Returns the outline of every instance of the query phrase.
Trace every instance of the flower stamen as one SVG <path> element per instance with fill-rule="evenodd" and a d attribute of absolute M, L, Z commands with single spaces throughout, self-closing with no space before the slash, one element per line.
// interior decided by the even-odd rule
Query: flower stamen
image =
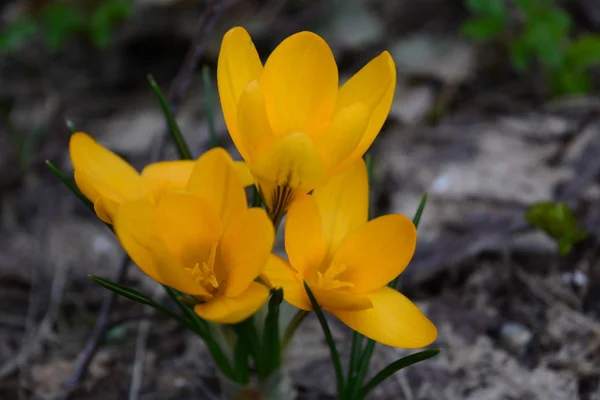
<path fill-rule="evenodd" d="M 326 268 L 324 272 L 317 271 L 316 276 L 316 285 L 321 288 L 326 289 L 335 289 L 350 288 L 354 287 L 354 283 L 337 279 L 348 267 L 343 263 L 333 263 Z"/>
<path fill-rule="evenodd" d="M 193 267 L 186 267 L 185 269 L 191 274 L 192 278 L 206 290 L 211 298 L 213 293 L 217 291 L 219 287 L 219 283 L 214 270 L 216 256 L 217 244 L 214 244 L 211 249 L 208 260 L 196 263 Z"/>

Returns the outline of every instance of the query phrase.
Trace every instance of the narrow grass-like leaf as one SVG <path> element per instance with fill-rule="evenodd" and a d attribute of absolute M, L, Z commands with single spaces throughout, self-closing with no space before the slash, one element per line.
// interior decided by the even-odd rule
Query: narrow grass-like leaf
<path fill-rule="evenodd" d="M 169 296 L 177 305 L 186 317 L 186 321 L 189 322 L 188 325 L 184 325 L 203 339 L 216 364 L 221 372 L 232 380 L 236 380 L 236 375 L 230 363 L 225 354 L 219 345 L 211 335 L 209 329 L 207 322 L 198 316 L 192 308 L 178 300 L 182 293 L 164 284 L 163 287 Z"/>
<path fill-rule="evenodd" d="M 282 343 L 281 345 L 281 349 L 285 349 L 288 345 L 297 329 L 309 313 L 303 310 L 298 310 L 289 323 L 283 335 Z"/>
<path fill-rule="evenodd" d="M 211 78 L 210 67 L 206 65 L 202 67 L 202 75 L 204 87 L 204 101 L 205 105 L 206 115 L 208 126 L 210 144 L 210 148 L 214 148 L 218 146 L 214 120 L 214 99 L 212 83 Z"/>
<path fill-rule="evenodd" d="M 414 225 L 415 225 L 415 228 L 418 228 L 421 218 L 427 202 L 428 198 L 428 193 L 426 192 L 422 197 L 417 210 L 412 220 Z"/>
<path fill-rule="evenodd" d="M 395 373 L 400 370 L 409 366 L 436 356 L 441 351 L 438 349 L 428 349 L 402 358 L 390 364 L 379 372 L 373 378 L 369 380 L 361 390 L 355 400 L 361 400 L 365 398 L 369 392 Z"/>
<path fill-rule="evenodd" d="M 361 384 L 356 381 L 359 375 L 359 368 L 362 355 L 362 348 L 364 336 L 357 331 L 353 331 L 352 336 L 351 350 L 350 357 L 349 367 L 347 373 L 347 378 L 346 397 L 352 392 L 354 387 L 355 387 Z"/>
<path fill-rule="evenodd" d="M 46 164 L 63 183 L 70 189 L 73 194 L 87 206 L 92 210 L 94 210 L 94 204 L 88 200 L 81 192 L 77 187 L 73 181 L 65 176 L 50 160 L 46 160 Z"/>
<path fill-rule="evenodd" d="M 137 290 L 127 287 L 94 275 L 88 275 L 92 280 L 105 288 L 114 292 L 122 296 L 142 304 L 147 305 L 160 311 L 166 315 L 176 320 L 181 324 L 185 326 L 188 325 L 181 317 L 165 307 L 161 305 Z"/>
<path fill-rule="evenodd" d="M 255 184 L 252 188 L 253 195 L 252 206 L 255 207 L 261 207 L 262 205 L 262 201 L 259 190 L 258 189 L 256 185 Z"/>
<path fill-rule="evenodd" d="M 412 220 L 414 225 L 417 230 L 426 205 L 428 197 L 428 193 L 425 193 L 422 197 L 416 212 Z M 394 288 L 396 287 L 399 277 L 396 277 L 395 279 L 390 282 L 388 286 Z"/>
<path fill-rule="evenodd" d="M 370 339 L 368 339 L 359 362 L 358 371 L 355 381 L 350 390 L 351 390 L 352 394 L 355 394 L 365 377 L 368 370 L 368 367 L 375 348 L 376 342 Z M 425 193 L 422 197 L 416 212 L 412 220 L 416 229 L 418 227 L 428 199 L 428 193 Z M 398 277 L 389 283 L 389 287 L 396 288 Z"/>
<path fill-rule="evenodd" d="M 148 81 L 159 102 L 168 125 L 170 134 L 174 141 L 181 160 L 185 159 L 189 160 L 193 159 L 191 152 L 183 136 L 167 99 L 162 92 L 152 75 L 148 75 Z"/>
<path fill-rule="evenodd" d="M 248 384 L 250 379 L 249 356 L 249 352 L 248 345 L 247 341 L 243 338 L 239 337 L 235 346 L 233 358 L 234 358 L 234 368 L 236 376 L 236 381 L 242 384 Z"/>
<path fill-rule="evenodd" d="M 325 316 L 322 310 L 309 287 L 305 281 L 304 283 L 304 287 L 321 326 L 327 343 L 329 348 L 331 357 L 334 367 L 337 384 L 338 397 L 343 396 L 345 385 L 342 367 L 339 353 L 337 349 L 330 329 Z"/>
<path fill-rule="evenodd" d="M 279 316 L 280 306 L 283 300 L 283 289 L 279 288 L 272 291 L 268 306 L 268 312 L 264 324 L 262 353 L 266 356 L 263 374 L 266 377 L 278 368 L 281 360 L 280 353 L 279 326 Z"/>
<path fill-rule="evenodd" d="M 355 379 L 349 387 L 348 390 L 348 398 L 354 400 L 356 395 L 364 380 L 367 373 L 371 358 L 374 352 L 376 342 L 371 339 L 367 339 L 367 342 L 361 355 Z"/>

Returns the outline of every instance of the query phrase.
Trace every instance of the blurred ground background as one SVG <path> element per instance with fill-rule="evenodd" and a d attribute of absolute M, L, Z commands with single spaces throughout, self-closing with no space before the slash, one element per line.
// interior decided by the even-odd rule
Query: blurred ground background
<path fill-rule="evenodd" d="M 597 252 L 600 229 L 600 101 L 596 67 L 600 51 L 593 35 L 600 31 L 600 3 L 594 0 L 551 1 L 343 0 L 221 0 L 222 14 L 204 38 L 205 50 L 178 112 L 178 120 L 196 155 L 208 147 L 206 100 L 200 65 L 215 69 L 221 36 L 234 25 L 246 26 L 264 58 L 284 37 L 301 30 L 315 30 L 331 44 L 344 80 L 385 48 L 391 52 L 398 66 L 398 89 L 389 119 L 371 150 L 375 163 L 373 206 L 376 214 L 397 212 L 412 216 L 424 191 L 430 194 L 415 259 L 400 280 L 401 287 L 439 327 L 440 356 L 398 374 L 371 396 L 375 399 L 438 400 L 600 400 L 600 265 Z M 161 111 L 145 79 L 150 72 L 166 91 L 182 63 L 205 7 L 204 1 L 138 0 L 123 9 L 121 4 L 84 24 L 63 8 L 48 12 L 48 0 L 0 2 L 0 48 L 0 183 L 0 399 L 59 399 L 98 318 L 104 291 L 87 277 L 88 272 L 115 280 L 123 254 L 111 233 L 65 189 L 43 162 L 48 158 L 69 173 L 67 119 L 139 167 L 149 162 L 158 137 L 165 132 Z M 133 375 L 140 399 L 209 399 L 217 397 L 215 373 L 200 342 L 171 321 L 155 316 L 142 328 L 143 307 L 119 298 L 112 310 L 109 332 L 72 399 L 127 399 Z M 335 388 L 328 355 L 316 322 L 310 318 L 304 325 L 288 358 L 301 399 L 332 399 Z M 526 222 L 527 207 L 542 201 L 567 201 L 589 236 L 565 256 L 558 255 L 556 242 Z M 153 283 L 131 267 L 124 282 L 160 299 Z M 407 352 L 379 347 L 372 369 L 376 370 Z M 217 133 L 222 145 L 232 149 L 213 88 Z M 104 0 L 69 4 L 91 10 Z M 348 333 L 339 325 L 335 330 L 342 342 Z M 174 149 L 167 145 L 165 158 L 177 158 Z M 570 41 L 583 37 L 591 39 L 570 47 Z"/>

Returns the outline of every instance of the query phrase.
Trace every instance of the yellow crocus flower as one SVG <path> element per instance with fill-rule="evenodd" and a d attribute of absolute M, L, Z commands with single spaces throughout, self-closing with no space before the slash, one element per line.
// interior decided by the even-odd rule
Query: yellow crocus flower
<path fill-rule="evenodd" d="M 189 182 L 184 191 L 164 193 L 154 205 L 148 198 L 126 202 L 121 205 L 114 219 L 115 231 L 122 245 L 132 259 L 148 276 L 161 283 L 194 297 L 198 303 L 194 309 L 199 316 L 211 321 L 228 324 L 242 321 L 257 311 L 265 302 L 269 294 L 267 287 L 254 281 L 262 272 L 270 255 L 274 240 L 274 228 L 265 211 L 258 208 L 247 208 L 244 188 L 230 157 L 223 149 L 213 149 L 200 157 L 195 163 Z"/>
<path fill-rule="evenodd" d="M 102 221 L 111 224 L 114 216 L 119 206 L 122 202 L 146 198 L 156 201 L 167 190 L 185 189 L 194 166 L 194 161 L 190 160 L 157 162 L 149 165 L 139 174 L 133 167 L 120 157 L 102 146 L 86 133 L 78 132 L 71 136 L 69 147 L 70 154 L 74 169 L 74 179 L 81 192 L 93 203 L 96 214 Z M 236 168 L 245 185 L 252 184 L 252 178 L 246 166 L 240 162 L 236 162 Z"/>
<path fill-rule="evenodd" d="M 401 215 L 386 215 L 367 222 L 368 216 L 368 182 L 365 164 L 361 159 L 353 164 L 347 171 L 333 178 L 325 185 L 314 190 L 312 195 L 304 195 L 295 200 L 288 211 L 285 229 L 285 246 L 290 262 L 272 255 L 262 277 L 271 287 L 283 287 L 285 300 L 297 307 L 306 310 L 312 309 L 303 285 L 303 280 L 307 283 L 321 307 L 334 315 L 351 328 L 376 341 L 393 347 L 414 348 L 426 346 L 436 339 L 437 329 L 408 298 L 386 285 L 404 270 L 413 256 L 416 244 L 416 230 L 410 219 Z"/>
<path fill-rule="evenodd" d="M 311 32 L 300 32 L 285 39 L 271 54 L 263 67 L 249 34 L 240 26 L 227 32 L 223 39 L 218 61 L 218 88 L 225 120 L 232 139 L 251 170 L 271 218 L 278 221 L 294 198 L 323 184 L 331 177 L 341 172 L 364 154 L 379 132 L 389 113 L 395 89 L 396 79 L 395 64 L 389 53 L 385 51 L 371 61 L 339 88 L 337 66 L 331 50 L 323 39 Z"/>

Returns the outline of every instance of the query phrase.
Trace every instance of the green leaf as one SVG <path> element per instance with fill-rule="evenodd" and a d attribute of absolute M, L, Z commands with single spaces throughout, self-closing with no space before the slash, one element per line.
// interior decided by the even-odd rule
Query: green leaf
<path fill-rule="evenodd" d="M 268 312 L 264 323 L 262 352 L 266 359 L 265 371 L 263 371 L 264 378 L 279 368 L 281 361 L 281 357 L 280 352 L 281 348 L 279 336 L 279 316 L 280 306 L 283 300 L 283 289 L 279 288 L 272 291 L 268 306 Z"/>
<path fill-rule="evenodd" d="M 375 375 L 372 379 L 367 382 L 358 395 L 358 399 L 364 399 L 369 392 L 395 373 L 400 370 L 409 366 L 436 356 L 441 351 L 438 349 L 429 349 L 431 350 L 426 350 L 404 357 L 390 364 Z"/>
<path fill-rule="evenodd" d="M 527 41 L 522 37 L 520 37 L 511 44 L 509 49 L 511 61 L 513 65 L 518 72 L 522 72 L 526 71 L 531 61 L 533 51 L 530 47 Z"/>
<path fill-rule="evenodd" d="M 204 103 L 206 112 L 206 116 L 208 123 L 208 127 L 210 144 L 210 148 L 214 148 L 218 146 L 214 120 L 214 99 L 210 68 L 206 65 L 202 67 L 202 75 L 204 87 Z"/>
<path fill-rule="evenodd" d="M 41 22 L 44 29 L 44 38 L 49 49 L 53 51 L 57 50 L 65 44 L 70 37 L 85 30 L 87 25 L 85 15 L 79 10 L 74 7 L 67 4 L 54 3 L 50 3 L 40 13 Z"/>
<path fill-rule="evenodd" d="M 581 37 L 571 43 L 566 50 L 566 68 L 582 70 L 598 65 L 600 62 L 600 35 L 588 35 Z"/>
<path fill-rule="evenodd" d="M 472 40 L 477 40 L 486 41 L 500 36 L 504 30 L 505 26 L 505 22 L 490 18 L 477 18 L 463 23 L 460 28 L 462 35 Z"/>
<path fill-rule="evenodd" d="M 505 18 L 507 14 L 507 11 L 503 0 L 466 0 L 465 4 L 470 11 L 475 14 L 486 16 L 492 16 L 498 18 Z"/>
<path fill-rule="evenodd" d="M 183 320 L 181 317 L 165 307 L 157 303 L 153 300 L 142 293 L 136 290 L 93 275 L 89 275 L 91 279 L 103 287 L 116 293 L 122 296 L 142 304 L 150 306 L 162 312 L 172 318 L 176 320 L 185 327 L 189 327 L 189 323 Z"/>
<path fill-rule="evenodd" d="M 243 385 L 248 384 L 250 380 L 249 368 L 249 356 L 250 354 L 247 341 L 243 337 L 238 337 L 234 349 L 233 359 L 234 363 L 234 368 L 236 375 L 236 381 Z"/>
<path fill-rule="evenodd" d="M 345 397 L 351 398 L 355 388 L 361 384 L 358 380 L 360 373 L 360 364 L 362 356 L 362 350 L 363 341 L 365 337 L 357 331 L 353 331 L 352 338 L 351 348 L 350 359 L 347 376 L 347 383 Z"/>
<path fill-rule="evenodd" d="M 80 201 L 93 211 L 94 207 L 93 203 L 87 199 L 77 187 L 74 182 L 65 176 L 53 163 L 46 159 L 46 164 L 53 172 L 71 191 Z"/>
<path fill-rule="evenodd" d="M 412 221 L 416 228 L 418 229 L 419 224 L 426 205 L 428 198 L 428 193 L 426 192 L 422 197 L 416 212 L 414 216 L 413 217 Z M 399 277 L 397 277 L 389 283 L 388 286 L 394 288 L 396 287 Z"/>
<path fill-rule="evenodd" d="M 112 36 L 113 31 L 118 23 L 129 17 L 133 11 L 133 3 L 128 0 L 103 0 L 94 11 L 90 19 L 89 32 L 92 41 L 99 47 L 105 47 L 109 42 Z"/>
<path fill-rule="evenodd" d="M 334 339 L 324 314 L 308 285 L 305 281 L 304 283 L 305 290 L 318 319 L 324 334 L 327 344 L 329 348 L 331 357 L 335 372 L 338 396 L 341 396 L 344 392 L 345 383 L 339 353 L 336 347 Z"/>
<path fill-rule="evenodd" d="M 587 238 L 587 233 L 580 225 L 575 215 L 566 203 L 543 202 L 534 205 L 529 208 L 526 214 L 527 221 L 533 226 L 543 231 L 557 241 L 557 247 L 561 255 L 566 255 L 572 248 L 576 244 Z"/>
<path fill-rule="evenodd" d="M 180 157 L 182 159 L 192 160 L 193 157 L 189 148 L 176 121 L 170 105 L 154 79 L 152 75 L 148 75 L 148 81 L 159 102 L 168 125 L 170 134 L 174 141 Z"/>
<path fill-rule="evenodd" d="M 234 371 L 230 364 L 229 360 L 216 340 L 211 335 L 208 323 L 196 314 L 193 308 L 184 303 L 179 301 L 179 299 L 182 295 L 180 292 L 166 285 L 162 285 L 165 291 L 180 309 L 186 317 L 184 321 L 187 322 L 187 325 L 183 325 L 195 333 L 204 340 L 205 343 L 218 368 L 224 375 L 233 380 L 235 380 L 236 376 Z"/>
<path fill-rule="evenodd" d="M 488 40 L 498 36 L 504 31 L 507 21 L 507 10 L 502 0 L 467 0 L 465 4 L 468 10 L 476 16 L 474 18 L 465 22 L 461 26 L 461 33 L 472 40 Z"/>
<path fill-rule="evenodd" d="M 587 93 L 591 90 L 592 86 L 591 80 L 586 72 L 582 70 L 565 67 L 552 72 L 549 77 L 549 83 L 552 96 L 560 96 L 566 94 L 580 94 Z"/>
<path fill-rule="evenodd" d="M 7 25 L 0 33 L 0 52 L 9 52 L 17 50 L 23 46 L 28 41 L 38 32 L 38 24 L 30 17 L 24 17 Z"/>
<path fill-rule="evenodd" d="M 428 193 L 426 192 L 422 197 L 416 212 L 412 220 L 414 225 L 415 225 L 415 228 L 418 228 L 420 221 L 426 205 L 428 198 Z"/>
<path fill-rule="evenodd" d="M 360 385 L 364 379 L 368 370 L 369 364 L 375 348 L 376 342 L 371 339 L 369 339 L 363 350 L 357 369 L 356 381 L 354 382 L 354 386 L 351 390 L 350 395 L 355 394 L 358 389 L 358 385 Z M 428 193 L 424 193 L 412 221 L 416 228 L 418 228 L 423 213 L 428 199 Z M 396 288 L 398 277 L 390 282 L 388 286 L 392 288 Z"/>

